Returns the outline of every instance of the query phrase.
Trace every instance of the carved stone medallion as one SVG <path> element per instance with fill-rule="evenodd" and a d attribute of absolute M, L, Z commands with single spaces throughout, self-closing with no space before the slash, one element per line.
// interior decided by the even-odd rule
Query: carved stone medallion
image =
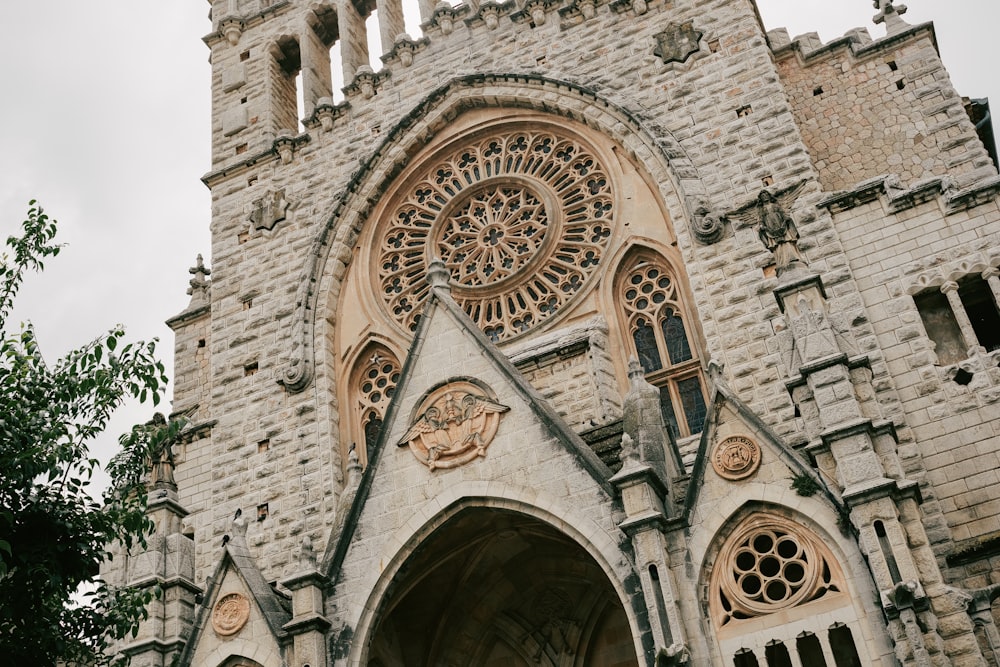
<path fill-rule="evenodd" d="M 662 59 L 664 64 L 672 62 L 684 62 L 693 54 L 699 50 L 699 43 L 703 35 L 701 31 L 695 29 L 691 21 L 681 24 L 672 23 L 662 32 L 654 36 L 656 43 L 654 54 Z"/>
<path fill-rule="evenodd" d="M 418 409 L 416 418 L 398 446 L 409 446 L 416 458 L 431 469 L 457 467 L 485 454 L 497 431 L 501 415 L 510 409 L 498 403 L 480 387 L 468 381 L 453 381 L 435 390 L 422 401 Z"/>
<path fill-rule="evenodd" d="M 712 453 L 712 463 L 715 470 L 721 477 L 730 480 L 740 480 L 749 477 L 755 473 L 761 464 L 761 451 L 759 446 L 752 440 L 744 436 L 730 436 L 718 443 Z"/>
<path fill-rule="evenodd" d="M 224 596 L 217 602 L 212 614 L 212 623 L 214 631 L 221 636 L 230 636 L 240 631 L 249 619 L 250 606 L 249 599 L 238 593 L 232 593 Z"/>

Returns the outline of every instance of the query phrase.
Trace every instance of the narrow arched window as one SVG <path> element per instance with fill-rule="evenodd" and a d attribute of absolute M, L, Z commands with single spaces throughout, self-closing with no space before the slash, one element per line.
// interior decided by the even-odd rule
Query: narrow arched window
<path fill-rule="evenodd" d="M 862 663 L 858 654 L 850 628 L 846 625 L 842 623 L 836 623 L 829 629 L 829 639 L 836 666 L 837 667 L 862 667 Z"/>
<path fill-rule="evenodd" d="M 381 432 L 387 409 L 399 380 L 400 365 L 395 355 L 382 344 L 372 344 L 359 356 L 351 375 L 350 392 L 354 407 L 354 424 L 349 437 L 351 442 L 358 444 L 364 443 L 364 447 L 358 446 L 357 451 L 362 465 L 366 465 L 372 450 L 376 445 Z"/>
<path fill-rule="evenodd" d="M 666 262 L 649 252 L 634 257 L 625 263 L 617 281 L 617 293 L 631 344 L 649 382 L 659 387 L 661 392 L 661 408 L 665 423 L 675 439 L 683 438 L 702 431 L 707 411 L 702 373 L 690 326 L 685 320 L 685 313 L 675 277 Z"/>

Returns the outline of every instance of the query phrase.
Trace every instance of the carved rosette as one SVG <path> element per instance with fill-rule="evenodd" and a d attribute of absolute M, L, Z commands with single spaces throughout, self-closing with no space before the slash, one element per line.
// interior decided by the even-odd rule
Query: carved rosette
<path fill-rule="evenodd" d="M 604 257 L 614 226 L 614 198 L 609 178 L 595 151 L 579 140 L 551 131 L 530 130 L 509 132 L 461 142 L 428 162 L 399 194 L 378 232 L 371 277 L 388 313 L 404 330 L 415 331 L 420 305 L 429 290 L 425 277 L 430 260 L 440 256 L 451 274 L 452 296 L 493 341 L 507 341 L 547 320 L 585 288 Z"/>
<path fill-rule="evenodd" d="M 510 409 L 498 402 L 486 390 L 468 381 L 454 381 L 440 387 L 431 393 L 420 403 L 416 418 L 398 446 L 408 446 L 416 458 L 430 469 L 457 467 L 485 454 L 498 429 L 501 415 Z"/>
<path fill-rule="evenodd" d="M 761 451 L 759 445 L 749 438 L 744 436 L 730 436 L 719 442 L 713 450 L 711 458 L 713 467 L 718 475 L 726 479 L 733 481 L 745 479 L 753 475 L 759 467 L 761 462 Z"/>
<path fill-rule="evenodd" d="M 244 596 L 238 593 L 232 593 L 224 596 L 216 603 L 212 615 L 212 625 L 216 634 L 223 637 L 234 635 L 242 629 L 249 619 L 250 605 L 249 600 Z"/>

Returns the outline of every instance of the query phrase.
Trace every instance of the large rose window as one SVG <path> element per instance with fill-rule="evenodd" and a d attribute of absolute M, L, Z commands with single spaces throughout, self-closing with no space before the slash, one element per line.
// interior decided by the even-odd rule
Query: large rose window
<path fill-rule="evenodd" d="M 420 305 L 429 290 L 424 278 L 429 261 L 439 256 L 450 270 L 453 296 L 475 322 L 495 341 L 508 340 L 548 319 L 585 287 L 601 262 L 612 231 L 614 211 L 610 181 L 592 149 L 574 139 L 551 132 L 523 131 L 462 144 L 431 163 L 390 209 L 389 218 L 378 233 L 378 259 L 372 274 L 390 316 L 410 332 L 416 327 Z"/>

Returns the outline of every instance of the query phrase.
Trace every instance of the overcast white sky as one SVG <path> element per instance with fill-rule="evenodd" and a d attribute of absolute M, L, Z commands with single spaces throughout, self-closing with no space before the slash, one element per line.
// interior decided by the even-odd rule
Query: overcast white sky
<path fill-rule="evenodd" d="M 15 234 L 32 197 L 60 222 L 58 240 L 68 245 L 41 275 L 31 276 L 22 292 L 16 317 L 34 322 L 46 355 L 52 358 L 100 334 L 115 323 L 125 323 L 130 339 L 160 337 L 161 358 L 171 366 L 173 335 L 162 322 L 186 307 L 187 270 L 198 253 L 209 255 L 210 196 L 198 178 L 209 169 L 209 53 L 200 38 L 210 30 L 206 0 L 39 0 L 5 3 L 0 30 L 0 196 L 0 237 Z M 1000 114 L 1000 2 L 996 0 L 911 0 L 905 19 L 912 23 L 935 21 L 941 53 L 959 92 L 970 97 L 989 97 Z M 758 4 L 767 28 L 786 26 L 792 36 L 816 30 L 826 42 L 853 27 L 867 26 L 876 37 L 885 31 L 870 22 L 874 11 L 870 0 L 759 0 Z M 113 429 L 118 432 L 149 417 L 152 408 L 131 407 L 116 418 Z M 102 449 L 118 435 L 102 441 Z"/>

